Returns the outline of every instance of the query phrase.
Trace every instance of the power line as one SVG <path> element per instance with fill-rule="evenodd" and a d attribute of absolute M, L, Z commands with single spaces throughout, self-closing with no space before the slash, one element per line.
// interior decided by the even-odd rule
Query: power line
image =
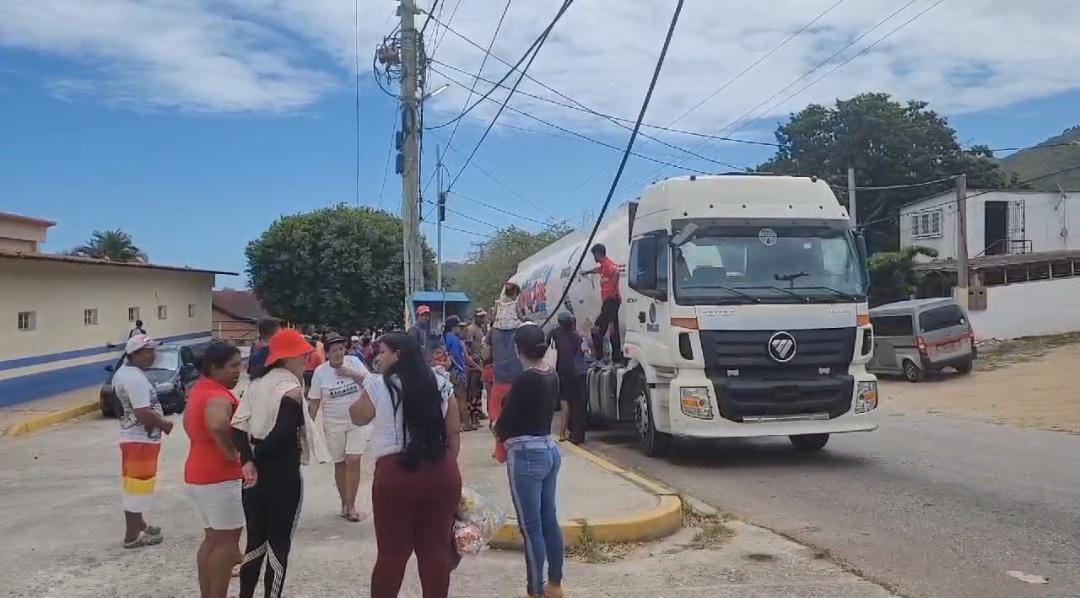
<path fill-rule="evenodd" d="M 451 230 L 457 232 L 470 235 L 490 239 L 494 239 L 498 238 L 494 235 L 458 228 L 444 223 L 441 226 L 445 229 Z M 430 225 L 435 225 L 435 223 L 429 222 L 425 222 Z"/>
<path fill-rule="evenodd" d="M 496 230 L 500 230 L 500 227 L 484 221 L 444 205 L 445 210 L 466 219 L 479 224 L 490 227 Z M 438 207 L 438 203 L 424 199 L 423 202 L 433 206 Z M 437 213 L 435 217 L 438 217 Z"/>
<path fill-rule="evenodd" d="M 799 95 L 814 85 L 881 43 L 937 6 L 945 0 L 936 0 L 936 1 L 893 29 L 871 44 L 863 48 L 831 69 L 785 98 L 775 105 L 765 110 L 761 114 L 747 120 L 730 132 L 738 131 L 764 114 L 771 110 L 776 108 Z M 891 19 L 892 15 L 886 19 Z"/>
<path fill-rule="evenodd" d="M 964 150 L 966 152 L 973 153 L 986 152 L 995 153 L 1007 151 L 1019 151 L 1070 146 L 1080 148 L 1080 141 L 1067 142 L 1048 144 L 1040 144 L 1029 146 L 1013 147 L 995 148 L 975 149 L 975 148 Z"/>
<path fill-rule="evenodd" d="M 552 219 L 556 219 L 553 215 L 545 209 L 525 196 L 505 182 L 490 172 L 474 159 L 471 163 L 472 167 L 485 176 L 536 210 Z M 453 146 L 446 146 L 450 150 L 461 155 L 462 152 Z"/>
<path fill-rule="evenodd" d="M 511 3 L 512 0 L 507 0 L 488 45 L 483 58 L 479 67 L 478 72 L 469 88 L 469 92 L 466 100 L 462 108 L 462 112 L 466 109 L 474 94 L 476 85 L 479 80 L 488 59 L 491 55 L 491 50 L 496 40 Z M 454 120 L 454 126 L 447 141 L 448 146 L 452 143 L 461 121 L 460 120 Z M 433 57 L 430 61 L 434 61 Z"/>
<path fill-rule="evenodd" d="M 856 186 L 855 189 L 868 191 L 883 190 L 895 190 L 900 189 L 915 188 L 954 181 L 957 177 L 955 174 L 947 177 L 930 181 L 905 184 L 901 184 L 881 186 Z M 843 185 L 829 185 L 835 189 L 845 190 L 850 187 Z"/>
<path fill-rule="evenodd" d="M 420 34 L 423 35 L 432 19 L 430 18 L 439 5 L 440 0 L 434 0 L 431 6 L 428 11 L 428 15 L 423 24 L 420 30 Z"/>
<path fill-rule="evenodd" d="M 514 84 L 513 88 L 508 91 L 500 107 L 464 162 L 456 174 L 451 180 L 447 187 L 447 191 L 451 190 L 464 172 L 506 107 L 515 90 L 519 86 L 532 63 L 533 63 L 554 27 L 572 4 L 574 0 L 564 0 L 563 4 L 550 23 L 540 36 L 532 45 L 532 53 Z M 488 97 L 495 88 L 494 86 L 488 93 L 481 97 L 477 104 Z M 467 111 L 455 118 L 459 119 L 465 115 Z"/>
<path fill-rule="evenodd" d="M 397 126 L 397 112 L 396 109 L 391 121 L 391 136 L 384 167 L 384 171 L 379 193 L 378 206 L 381 210 L 383 204 L 384 194 L 386 183 L 388 176 L 390 162 L 396 148 Z"/>
<path fill-rule="evenodd" d="M 781 49 L 796 37 L 804 32 L 827 15 L 846 0 L 839 0 L 819 14 L 810 21 L 782 41 L 707 96 L 671 122 L 669 126 L 674 125 L 706 103 L 749 72 L 762 62 Z"/>
<path fill-rule="evenodd" d="M 512 106 L 505 105 L 506 109 L 581 139 L 617 151 L 623 151 L 617 146 L 558 125 Z M 635 152 L 630 152 L 633 156 L 666 166 L 678 168 L 699 174 L 711 174 L 707 172 L 687 167 L 658 159 L 648 155 Z M 731 168 L 742 171 L 746 169 L 706 157 L 701 158 Z M 436 69 L 432 68 L 432 71 L 444 77 L 449 81 L 461 86 L 462 84 Z M 498 100 L 488 99 L 493 102 Z"/>
<path fill-rule="evenodd" d="M 523 220 L 544 226 L 549 226 L 551 222 L 545 222 L 507 210 L 498 207 L 460 193 L 454 190 L 453 194 L 466 200 L 475 203 L 492 210 L 498 212 Z"/>
<path fill-rule="evenodd" d="M 678 0 L 649 85 L 635 124 L 604 202 L 593 226 L 588 239 L 584 245 L 579 258 L 572 273 L 568 278 L 560 299 L 555 303 L 555 307 L 545 320 L 544 325 L 546 327 L 566 300 L 571 286 L 579 272 L 586 255 L 588 248 L 592 242 L 615 192 L 629 158 L 649 105 L 660 74 L 685 0 Z"/>

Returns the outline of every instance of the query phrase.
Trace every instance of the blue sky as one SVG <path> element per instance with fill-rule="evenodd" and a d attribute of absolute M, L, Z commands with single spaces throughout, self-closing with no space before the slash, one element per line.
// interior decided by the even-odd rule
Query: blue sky
<path fill-rule="evenodd" d="M 93 230 L 122 227 L 156 262 L 243 272 L 243 247 L 279 216 L 356 199 L 351 3 L 314 2 L 271 10 L 265 2 L 193 3 L 192 14 L 161 13 L 156 2 L 108 0 L 118 16 L 87 38 L 77 21 L 99 19 L 76 2 L 41 0 L 42 13 L 4 6 L 0 12 L 0 61 L 0 210 L 57 220 L 46 249 L 63 250 L 85 241 Z M 876 89 L 926 99 L 949 116 L 963 144 L 1031 145 L 1080 122 L 1080 81 L 1062 48 L 1041 56 L 1028 49 L 987 48 L 942 65 L 930 60 L 943 49 L 933 46 L 950 3 L 944 3 L 937 18 L 919 21 L 802 95 L 777 105 L 737 133 L 747 139 L 769 139 L 778 117 L 814 102 Z M 449 204 L 486 224 L 449 214 L 448 225 L 484 234 L 512 223 L 534 230 L 538 226 L 470 203 L 467 196 L 541 221 L 553 217 L 576 224 L 599 208 L 620 155 L 612 150 L 571 139 L 551 128 L 548 135 L 497 126 L 475 158 L 475 163 L 548 212 L 541 213 L 473 167 L 466 169 Z M 531 71 L 545 81 L 599 109 L 630 117 L 641 97 L 659 40 L 655 15 L 637 6 L 606 12 L 584 8 L 567 15 L 565 37 L 553 40 Z M 742 40 L 763 36 L 761 43 L 740 42 L 706 75 L 693 58 L 715 45 L 694 15 L 687 15 L 648 120 L 665 124 L 833 2 L 794 3 L 787 22 L 776 6 L 772 28 L 762 33 L 748 20 Z M 677 126 L 712 132 L 786 83 L 891 11 L 884 0 L 828 15 L 833 26 L 807 31 L 805 45 L 793 43 Z M 386 162 L 396 113 L 395 102 L 374 87 L 369 70 L 361 68 L 361 203 L 398 212 L 402 186 Z M 620 147 L 627 132 L 531 99 L 511 104 Z M 511 8 L 495 53 L 509 57 L 519 56 L 550 6 Z M 486 105 L 463 121 L 446 161 L 454 174 L 493 113 Z M 454 27 L 485 43 L 499 14 L 465 0 Z M 699 150 L 717 160 L 752 166 L 771 155 L 767 147 L 724 143 Z M 436 56 L 468 70 L 478 68 L 480 54 L 448 34 Z M 460 110 L 466 90 L 453 87 L 431 102 L 427 123 L 440 123 Z M 616 197 L 632 196 L 656 170 L 656 165 L 634 158 Z M 585 43 L 572 34 L 602 16 L 611 27 L 624 26 L 629 35 Z M 1025 21 L 1011 20 L 1015 47 L 1056 16 L 1029 12 Z M 387 18 L 365 18 L 361 28 L 362 64 L 370 60 L 371 41 L 390 28 Z M 460 260 L 481 237 L 445 231 L 444 254 Z M 191 44 L 164 52 L 144 31 L 149 21 Z M 201 29 L 240 27 L 254 42 L 184 30 L 183 24 L 201 19 L 209 24 Z M 447 128 L 427 133 L 424 180 L 438 144 L 446 144 Z M 676 151 L 645 142 L 640 151 L 670 161 Z M 545 129 L 517 115 L 505 114 L 502 120 L 518 128 Z M 64 29 L 42 25 L 61 13 L 76 22 Z M 220 286 L 243 286 L 244 278 L 219 277 Z M 389 17 L 390 2 L 363 2 Z M 708 171 L 720 168 L 696 159 L 685 164 Z M 484 71 L 495 78 L 503 72 L 490 62 Z M 665 15 L 667 2 L 645 3 Z M 669 142 L 689 146 L 693 140 L 668 136 Z M 433 246 L 435 229 L 423 227 Z M 1056 12 L 1077 10 L 1064 2 Z"/>

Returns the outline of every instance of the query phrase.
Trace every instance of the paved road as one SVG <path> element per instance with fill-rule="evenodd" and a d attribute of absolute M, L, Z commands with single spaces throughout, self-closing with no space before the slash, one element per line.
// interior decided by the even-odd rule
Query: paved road
<path fill-rule="evenodd" d="M 1080 596 L 1080 436 L 1014 428 L 937 416 L 881 414 L 881 428 L 875 433 L 834 436 L 824 453 L 798 455 L 784 439 L 680 442 L 668 459 L 646 459 L 629 446 L 632 439 L 622 430 L 594 434 L 592 448 L 748 520 L 829 552 L 850 567 L 904 595 L 928 597 L 956 596 L 971 597 Z M 1005 575 L 1012 569 L 1049 578 L 1048 585 L 1030 585 Z"/>

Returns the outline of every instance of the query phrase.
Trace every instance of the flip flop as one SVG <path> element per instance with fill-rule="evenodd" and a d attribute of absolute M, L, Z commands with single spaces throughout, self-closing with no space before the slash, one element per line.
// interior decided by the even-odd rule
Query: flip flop
<path fill-rule="evenodd" d="M 148 535 L 145 531 L 141 531 L 135 540 L 128 542 L 124 542 L 123 547 L 126 549 L 133 549 L 160 544 L 163 539 L 161 536 Z"/>
<path fill-rule="evenodd" d="M 365 512 L 358 512 L 354 511 L 346 515 L 346 519 L 351 522 L 360 522 L 366 519 L 371 515 Z"/>

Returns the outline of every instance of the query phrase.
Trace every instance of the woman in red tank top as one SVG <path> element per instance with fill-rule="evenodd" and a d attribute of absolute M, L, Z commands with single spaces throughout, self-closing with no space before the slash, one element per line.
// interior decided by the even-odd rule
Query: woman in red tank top
<path fill-rule="evenodd" d="M 202 375 L 190 392 L 184 421 L 191 448 L 185 465 L 185 481 L 191 498 L 202 518 L 205 536 L 197 557 L 202 598 L 226 598 L 232 567 L 240 561 L 239 539 L 245 522 L 241 496 L 242 484 L 254 482 L 254 472 L 242 469 L 238 452 L 232 440 L 231 419 L 238 402 L 232 390 L 238 383 L 241 371 L 240 351 L 233 344 L 223 341 L 214 341 L 204 350 L 197 363 Z"/>

